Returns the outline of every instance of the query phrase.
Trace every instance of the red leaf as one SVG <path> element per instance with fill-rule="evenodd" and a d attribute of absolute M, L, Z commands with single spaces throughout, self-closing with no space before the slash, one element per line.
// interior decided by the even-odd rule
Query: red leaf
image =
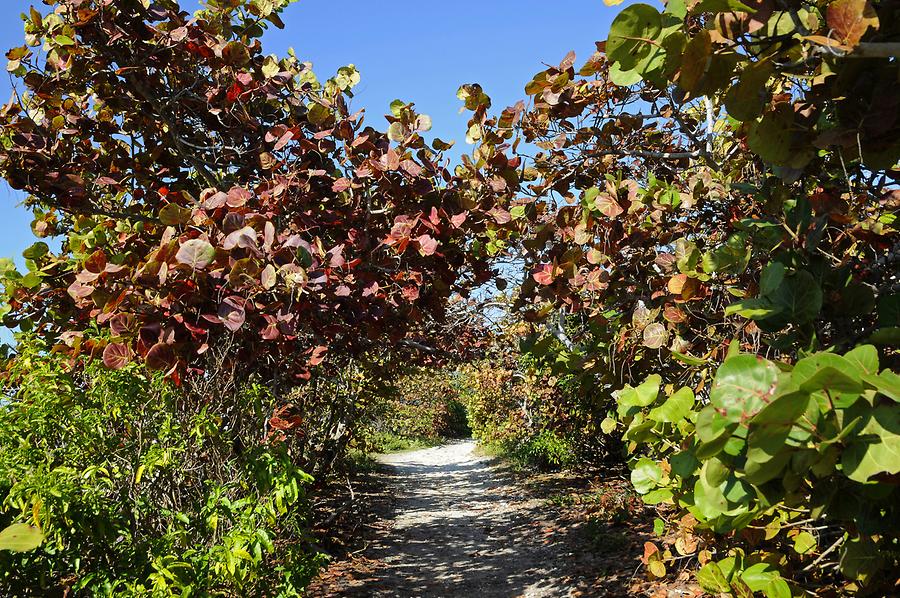
<path fill-rule="evenodd" d="M 131 361 L 131 350 L 127 345 L 119 343 L 111 343 L 106 346 L 103 352 L 103 362 L 106 367 L 113 370 L 118 370 L 123 368 Z"/>
<path fill-rule="evenodd" d="M 532 275 L 533 279 L 539 284 L 544 285 L 549 285 L 553 284 L 555 278 L 554 273 L 554 268 L 552 264 L 545 264 L 540 266 L 539 266 L 533 270 Z"/>
<path fill-rule="evenodd" d="M 238 186 L 234 186 L 227 194 L 226 203 L 231 207 L 240 207 L 246 204 L 253 195 L 248 190 Z"/>
<path fill-rule="evenodd" d="M 595 208 L 610 219 L 615 218 L 623 212 L 623 209 L 612 196 L 606 193 L 602 193 L 595 199 Z"/>
<path fill-rule="evenodd" d="M 273 147 L 273 151 L 278 151 L 282 149 L 292 140 L 294 135 L 293 131 L 289 130 L 281 136 Z"/>
<path fill-rule="evenodd" d="M 131 334 L 135 327 L 135 318 L 130 314 L 120 313 L 113 316 L 110 321 L 110 328 L 113 336 L 120 337 L 126 336 Z"/>
<path fill-rule="evenodd" d="M 74 300 L 80 300 L 90 296 L 94 292 L 94 288 L 76 281 L 71 284 L 68 288 L 68 293 Z"/>
<path fill-rule="evenodd" d="M 335 181 L 332 186 L 332 192 L 339 193 L 345 191 L 351 187 L 351 182 L 348 178 L 344 177 Z"/>
<path fill-rule="evenodd" d="M 243 300 L 239 297 L 233 296 L 225 299 L 220 305 L 218 311 L 219 318 L 226 328 L 233 332 L 237 331 L 244 325 L 246 318 L 246 312 L 243 304 Z"/>
<path fill-rule="evenodd" d="M 432 255 L 436 252 L 438 245 L 438 241 L 433 238 L 429 235 L 421 235 L 416 240 L 419 245 L 419 251 L 421 255 L 426 256 Z"/>
<path fill-rule="evenodd" d="M 468 213 L 464 212 L 459 214 L 458 214 L 451 217 L 451 222 L 454 226 L 458 228 L 462 226 L 462 224 L 466 221 Z"/>
<path fill-rule="evenodd" d="M 494 208 L 487 213 L 490 214 L 498 224 L 505 224 L 511 221 L 511 214 L 507 211 L 500 208 Z"/>
<path fill-rule="evenodd" d="M 145 361 L 147 368 L 153 371 L 171 371 L 177 363 L 172 346 L 164 343 L 157 343 L 149 350 L 146 356 Z"/>
<path fill-rule="evenodd" d="M 253 228 L 248 226 L 235 231 L 226 236 L 223 242 L 222 249 L 230 250 L 236 247 L 257 249 L 257 233 Z"/>
<path fill-rule="evenodd" d="M 316 346 L 312 351 L 311 357 L 308 362 L 310 366 L 316 366 L 320 364 L 324 361 L 324 356 L 328 349 L 326 346 Z"/>

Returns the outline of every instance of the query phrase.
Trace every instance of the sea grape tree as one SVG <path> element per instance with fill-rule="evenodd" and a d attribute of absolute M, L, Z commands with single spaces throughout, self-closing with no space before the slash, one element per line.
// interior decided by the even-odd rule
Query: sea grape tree
<path fill-rule="evenodd" d="M 467 254 L 462 226 L 469 210 L 457 200 L 441 155 L 450 145 L 439 140 L 428 146 L 422 136 L 431 120 L 400 100 L 391 105 L 386 132 L 365 124 L 364 113 L 351 111 L 352 89 L 361 76 L 351 64 L 323 83 L 293 52 L 283 58 L 263 53 L 260 37 L 268 26 L 283 27 L 279 15 L 288 0 L 216 1 L 191 17 L 172 0 L 56 0 L 49 15 L 33 10 L 26 18 L 26 44 L 9 52 L 9 69 L 17 81 L 13 98 L 2 110 L 0 172 L 14 188 L 25 191 L 36 235 L 60 241 L 58 252 L 42 241 L 26 250 L 28 272 L 4 268 L 7 324 L 37 331 L 71 354 L 88 351 L 116 369 L 135 359 L 180 377 L 188 367 L 201 367 L 202 354 L 220 338 L 231 339 L 235 357 L 272 371 L 304 376 L 330 352 L 353 354 L 400 343 L 427 322 L 440 325 L 449 298 L 461 281 L 485 278 L 486 263 Z"/>

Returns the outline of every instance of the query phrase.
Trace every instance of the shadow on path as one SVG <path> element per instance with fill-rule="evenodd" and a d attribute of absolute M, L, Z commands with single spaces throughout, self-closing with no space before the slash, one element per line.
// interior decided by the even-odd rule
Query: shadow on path
<path fill-rule="evenodd" d="M 416 597 L 421 596 L 526 597 L 586 595 L 576 591 L 577 582 L 566 574 L 575 569 L 576 557 L 566 552 L 555 528 L 546 523 L 546 502 L 524 495 L 510 476 L 497 467 L 493 460 L 474 454 L 475 443 L 469 441 L 381 457 L 388 483 L 393 487 L 397 498 L 389 521 L 390 529 L 365 551 L 364 558 L 374 564 L 368 574 L 344 580 L 340 592 L 312 593 L 316 596 Z"/>

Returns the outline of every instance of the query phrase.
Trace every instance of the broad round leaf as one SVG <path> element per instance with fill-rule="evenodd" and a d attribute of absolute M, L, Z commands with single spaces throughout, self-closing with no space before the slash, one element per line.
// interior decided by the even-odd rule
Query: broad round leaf
<path fill-rule="evenodd" d="M 106 367 L 110 369 L 117 370 L 124 368 L 131 360 L 131 351 L 128 345 L 120 343 L 111 343 L 106 346 L 103 352 L 103 362 Z"/>
<path fill-rule="evenodd" d="M 209 242 L 199 239 L 192 239 L 182 244 L 176 255 L 176 260 L 180 263 L 189 266 L 195 270 L 201 270 L 205 268 L 212 262 L 215 257 L 215 249 Z"/>
<path fill-rule="evenodd" d="M 752 418 L 767 404 L 774 398 L 778 379 L 779 370 L 775 364 L 755 355 L 737 355 L 726 360 L 718 370 L 710 392 L 710 400 L 712 405 L 717 408 L 727 421 L 735 422 Z"/>

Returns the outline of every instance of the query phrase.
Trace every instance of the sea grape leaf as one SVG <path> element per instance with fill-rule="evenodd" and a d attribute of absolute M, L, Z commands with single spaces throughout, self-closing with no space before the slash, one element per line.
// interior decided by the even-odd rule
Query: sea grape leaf
<path fill-rule="evenodd" d="M 208 242 L 201 239 L 192 239 L 183 243 L 176 255 L 176 259 L 179 263 L 187 265 L 196 270 L 201 270 L 207 267 L 215 258 L 215 248 Z"/>
<path fill-rule="evenodd" d="M 867 482 L 874 476 L 884 473 L 891 475 L 900 473 L 900 409 L 893 405 L 884 405 L 871 409 L 861 429 L 847 440 L 847 446 L 842 455 L 841 463 L 844 474 L 852 480 L 863 483 Z"/>
<path fill-rule="evenodd" d="M 776 365 L 758 356 L 742 354 L 727 359 L 718 370 L 710 392 L 710 403 L 724 415 L 725 420 L 732 422 L 753 417 L 774 397 L 778 380 L 779 369 Z"/>
<path fill-rule="evenodd" d="M 622 10 L 613 21 L 610 27 L 609 37 L 606 44 L 606 52 L 608 57 L 617 63 L 623 72 L 633 70 L 640 60 L 646 57 L 651 52 L 652 44 L 644 40 L 655 40 L 660 33 L 662 28 L 660 13 L 652 6 L 645 4 L 634 4 Z"/>
<path fill-rule="evenodd" d="M 631 475 L 631 481 L 636 491 L 640 494 L 645 494 L 657 487 L 663 479 L 663 472 L 661 467 L 657 462 L 643 456 L 636 464 L 632 470 Z"/>
<path fill-rule="evenodd" d="M 664 403 L 656 407 L 649 412 L 648 418 L 658 422 L 678 422 L 685 418 L 694 404 L 695 397 L 690 388 L 683 387 L 674 392 Z"/>
<path fill-rule="evenodd" d="M 803 390 L 807 392 L 822 390 L 833 392 L 859 394 L 863 391 L 863 385 L 861 379 L 862 372 L 854 363 L 843 357 L 830 353 L 820 352 L 800 360 L 795 366 L 792 375 L 793 382 Z"/>
<path fill-rule="evenodd" d="M 722 593 L 730 591 L 730 585 L 726 577 L 716 562 L 709 562 L 700 569 L 696 575 L 697 581 L 704 590 L 713 593 Z"/>
<path fill-rule="evenodd" d="M 828 5 L 826 16 L 828 26 L 832 31 L 836 39 L 846 46 L 855 47 L 869 28 L 879 29 L 879 19 L 872 6 L 868 0 L 836 0 Z"/>

